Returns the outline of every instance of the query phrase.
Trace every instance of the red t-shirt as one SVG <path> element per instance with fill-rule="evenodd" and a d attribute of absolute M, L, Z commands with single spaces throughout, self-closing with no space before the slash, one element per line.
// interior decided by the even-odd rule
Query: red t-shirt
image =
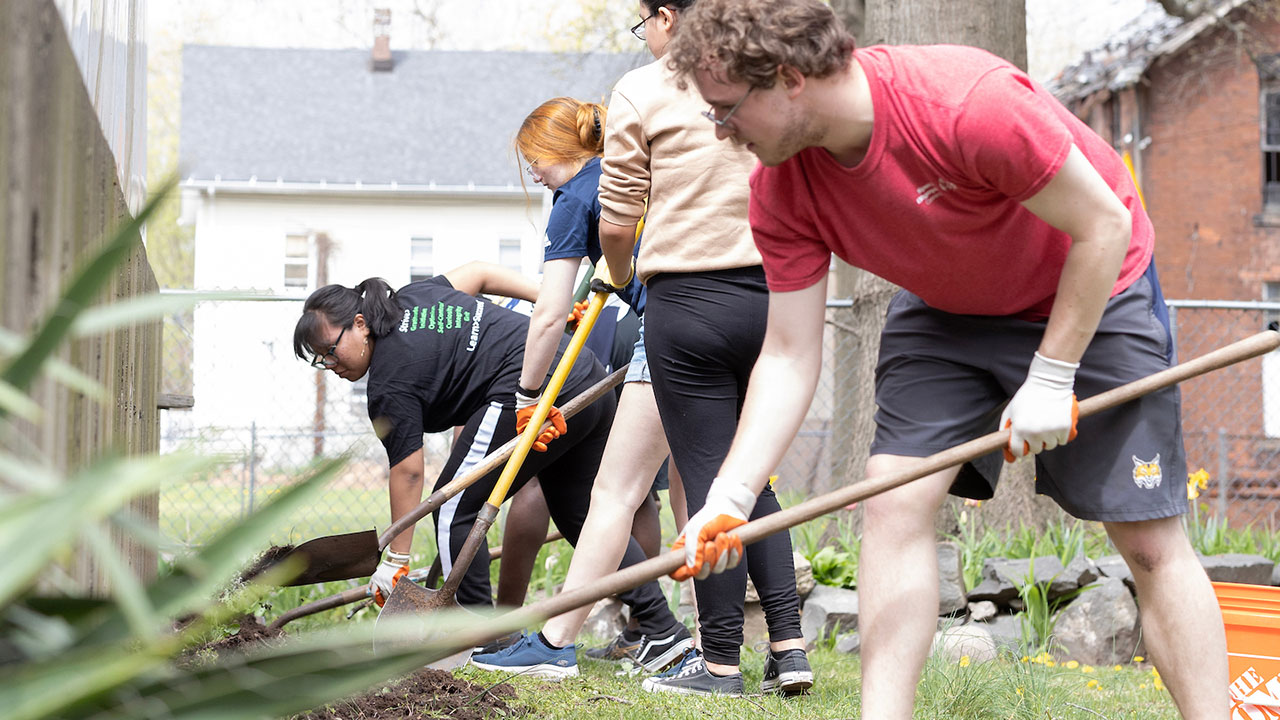
<path fill-rule="evenodd" d="M 1045 318 L 1050 310 L 1071 239 L 1019 204 L 1042 190 L 1062 166 L 1073 142 L 1121 199 L 1134 218 L 1131 240 L 1113 295 L 1125 289 L 1145 271 L 1153 250 L 1153 230 L 1126 167 L 1114 150 L 1039 85 L 1011 64 L 982 50 L 957 46 L 877 46 L 857 50 L 853 56 L 867 74 L 874 107 L 874 128 L 866 157 L 852 169 L 839 165 L 823 147 L 808 148 L 775 168 L 758 166 L 751 178 L 750 220 L 771 291 L 786 292 L 810 287 L 828 272 L 831 253 L 913 292 L 931 306 L 951 313 Z"/>

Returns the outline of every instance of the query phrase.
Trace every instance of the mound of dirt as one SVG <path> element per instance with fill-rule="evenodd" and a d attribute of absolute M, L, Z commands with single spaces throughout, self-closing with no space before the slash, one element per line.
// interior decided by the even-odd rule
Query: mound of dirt
<path fill-rule="evenodd" d="M 239 625 L 239 629 L 231 635 L 188 650 L 183 654 L 189 658 L 195 658 L 209 651 L 219 655 L 226 653 L 247 650 L 250 646 L 269 643 L 284 636 L 285 632 L 281 629 L 268 627 L 262 620 L 251 614 L 246 614 L 232 621 Z"/>
<path fill-rule="evenodd" d="M 354 717 L 363 720 L 425 720 L 430 719 L 479 720 L 524 716 L 527 711 L 522 708 L 513 708 L 506 702 L 515 698 L 515 691 L 510 685 L 502 684 L 488 688 L 457 678 L 447 672 L 433 669 L 422 669 L 407 677 L 370 693 L 336 702 L 327 707 L 296 716 L 294 720 L 346 720 Z"/>
<path fill-rule="evenodd" d="M 266 570 L 277 564 L 281 559 L 296 547 L 292 545 L 278 546 L 273 545 L 256 558 L 249 566 L 243 570 L 237 578 L 236 583 L 242 585 L 247 583 Z"/>

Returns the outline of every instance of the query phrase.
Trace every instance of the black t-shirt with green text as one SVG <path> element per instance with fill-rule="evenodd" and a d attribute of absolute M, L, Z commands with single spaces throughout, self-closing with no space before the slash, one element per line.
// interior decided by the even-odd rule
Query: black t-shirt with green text
<path fill-rule="evenodd" d="M 368 413 L 388 453 L 389 464 L 393 466 L 423 446 L 423 432 L 440 432 L 465 423 L 479 409 L 494 402 L 512 407 L 519 378 L 530 318 L 453 288 L 443 275 L 403 286 L 395 297 L 403 312 L 400 324 L 387 335 L 376 339 L 368 373 Z M 569 398 L 588 388 L 591 369 L 598 362 L 588 349 L 583 349 L 559 396 Z M 552 366 L 553 371 L 569 341 L 564 338 Z"/>

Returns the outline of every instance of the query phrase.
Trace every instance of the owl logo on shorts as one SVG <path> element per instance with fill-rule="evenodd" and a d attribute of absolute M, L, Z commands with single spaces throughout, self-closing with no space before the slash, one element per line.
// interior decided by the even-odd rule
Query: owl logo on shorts
<path fill-rule="evenodd" d="M 1158 453 L 1153 460 L 1149 461 L 1140 460 L 1137 456 L 1131 456 L 1134 464 L 1133 475 L 1133 480 L 1138 487 L 1144 489 L 1153 489 L 1160 486 L 1162 481 L 1162 471 L 1160 465 L 1160 456 Z"/>

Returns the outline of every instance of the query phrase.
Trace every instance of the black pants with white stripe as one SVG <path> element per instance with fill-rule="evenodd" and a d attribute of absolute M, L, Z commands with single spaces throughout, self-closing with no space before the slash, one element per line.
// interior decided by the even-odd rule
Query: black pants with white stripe
<path fill-rule="evenodd" d="M 530 451 L 506 497 L 514 495 L 531 477 L 538 477 L 553 521 L 565 538 L 575 547 L 589 508 L 592 488 L 616 408 L 615 394 L 608 393 L 567 421 L 568 433 L 550 443 L 546 453 Z M 515 436 L 515 410 L 495 402 L 478 409 L 468 421 L 434 487 L 438 489 L 476 464 L 480 459 Z M 438 543 L 450 551 L 441 557 L 443 574 L 447 577 L 478 515 L 501 475 L 501 466 L 446 503 L 434 516 Z M 620 595 L 646 634 L 660 634 L 676 623 L 656 580 Z M 482 547 L 468 568 L 456 596 L 462 606 L 492 607 L 487 544 Z M 604 370 L 590 353 L 583 353 L 578 362 L 590 360 L 595 367 L 584 387 L 564 390 L 559 405 L 606 376 Z M 646 557 L 634 539 L 630 539 L 621 568 L 644 561 Z"/>
<path fill-rule="evenodd" d="M 756 267 L 696 273 L 661 273 L 649 279 L 645 319 L 646 347 L 655 398 L 674 461 L 681 472 L 690 515 L 699 510 L 734 438 L 750 375 L 763 342 L 768 306 L 768 293 L 762 268 Z M 743 638 L 744 600 L 748 575 L 758 591 L 772 642 L 802 637 L 791 544 L 788 533 L 780 532 L 746 547 L 744 561 L 736 568 L 695 582 L 703 651 L 708 661 L 736 666 Z M 781 509 L 773 488 L 765 486 L 751 515 L 753 520 Z"/>

